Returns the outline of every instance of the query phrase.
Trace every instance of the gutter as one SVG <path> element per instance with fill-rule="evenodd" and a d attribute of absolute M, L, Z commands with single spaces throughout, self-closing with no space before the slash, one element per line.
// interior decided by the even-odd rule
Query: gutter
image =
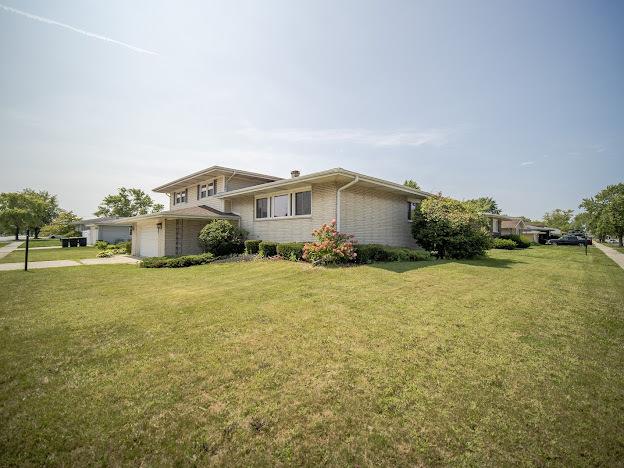
<path fill-rule="evenodd" d="M 336 228 L 339 232 L 341 228 L 341 195 L 342 191 L 354 185 L 359 182 L 359 176 L 355 176 L 354 180 L 341 187 L 337 190 L 336 201 Z"/>

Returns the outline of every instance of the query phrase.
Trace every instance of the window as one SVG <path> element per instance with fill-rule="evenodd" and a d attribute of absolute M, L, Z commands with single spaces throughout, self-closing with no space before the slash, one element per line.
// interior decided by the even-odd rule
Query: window
<path fill-rule="evenodd" d="M 180 203 L 186 203 L 187 199 L 187 192 L 186 190 L 182 192 L 180 192 Z"/>
<path fill-rule="evenodd" d="M 408 201 L 407 204 L 407 218 L 408 220 L 412 220 L 412 217 L 414 212 L 417 208 L 417 203 L 415 202 Z"/>
<path fill-rule="evenodd" d="M 294 195 L 294 214 L 298 216 L 301 215 L 311 215 L 311 191 L 306 191 L 304 192 L 296 192 Z"/>
<path fill-rule="evenodd" d="M 200 188 L 200 198 L 205 198 L 207 195 L 207 186 L 206 184 L 202 184 Z"/>
<path fill-rule="evenodd" d="M 174 204 L 178 204 L 181 203 L 181 193 L 179 192 L 174 192 Z"/>
<path fill-rule="evenodd" d="M 256 218 L 267 218 L 268 216 L 268 198 L 260 198 L 256 199 Z"/>
<path fill-rule="evenodd" d="M 283 195 L 272 196 L 272 217 L 284 217 L 289 216 L 289 194 Z"/>
<path fill-rule="evenodd" d="M 208 196 L 212 196 L 216 194 L 217 192 L 217 181 L 216 179 L 209 183 L 208 184 Z"/>

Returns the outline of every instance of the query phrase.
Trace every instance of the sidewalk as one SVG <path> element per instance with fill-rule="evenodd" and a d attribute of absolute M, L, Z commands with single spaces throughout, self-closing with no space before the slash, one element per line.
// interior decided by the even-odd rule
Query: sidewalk
<path fill-rule="evenodd" d="M 20 241 L 14 241 L 7 245 L 2 247 L 0 247 L 0 258 L 2 258 L 9 254 L 18 248 L 18 246 L 22 244 L 24 242 Z"/>
<path fill-rule="evenodd" d="M 29 251 L 36 250 L 55 249 L 59 249 L 63 247 L 60 245 L 57 246 L 53 246 L 33 247 L 29 247 Z M 21 251 L 23 251 L 27 250 L 23 247 L 21 247 L 15 250 Z"/>
<path fill-rule="evenodd" d="M 42 261 L 28 262 L 28 269 L 38 269 L 62 267 L 98 265 L 119 264 L 135 264 L 139 262 L 138 259 L 126 256 L 114 256 L 116 257 L 104 258 L 97 258 L 77 260 L 64 260 Z M 19 270 L 23 270 L 24 266 L 23 262 L 18 263 L 8 263 L 0 264 L 0 271 Z"/>
<path fill-rule="evenodd" d="M 612 248 L 594 241 L 593 244 L 615 262 L 619 266 L 624 269 L 624 254 L 623 254 Z"/>

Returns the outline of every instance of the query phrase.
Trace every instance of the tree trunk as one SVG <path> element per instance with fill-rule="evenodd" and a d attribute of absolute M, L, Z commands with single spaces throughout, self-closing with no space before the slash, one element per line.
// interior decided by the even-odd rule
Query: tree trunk
<path fill-rule="evenodd" d="M 619 235 L 619 247 L 624 247 L 623 242 L 623 236 L 621 235 Z"/>
<path fill-rule="evenodd" d="M 37 239 L 39 238 L 39 235 L 41 228 L 37 227 L 35 228 L 34 229 L 34 238 Z"/>
<path fill-rule="evenodd" d="M 18 241 L 19 239 L 19 227 L 16 227 L 15 232 L 15 241 Z"/>

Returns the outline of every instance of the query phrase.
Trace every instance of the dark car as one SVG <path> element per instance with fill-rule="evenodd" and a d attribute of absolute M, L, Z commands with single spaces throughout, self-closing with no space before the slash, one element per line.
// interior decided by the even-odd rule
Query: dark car
<path fill-rule="evenodd" d="M 556 239 L 550 239 L 546 244 L 557 245 L 584 245 L 587 239 L 574 235 L 568 234 Z"/>

